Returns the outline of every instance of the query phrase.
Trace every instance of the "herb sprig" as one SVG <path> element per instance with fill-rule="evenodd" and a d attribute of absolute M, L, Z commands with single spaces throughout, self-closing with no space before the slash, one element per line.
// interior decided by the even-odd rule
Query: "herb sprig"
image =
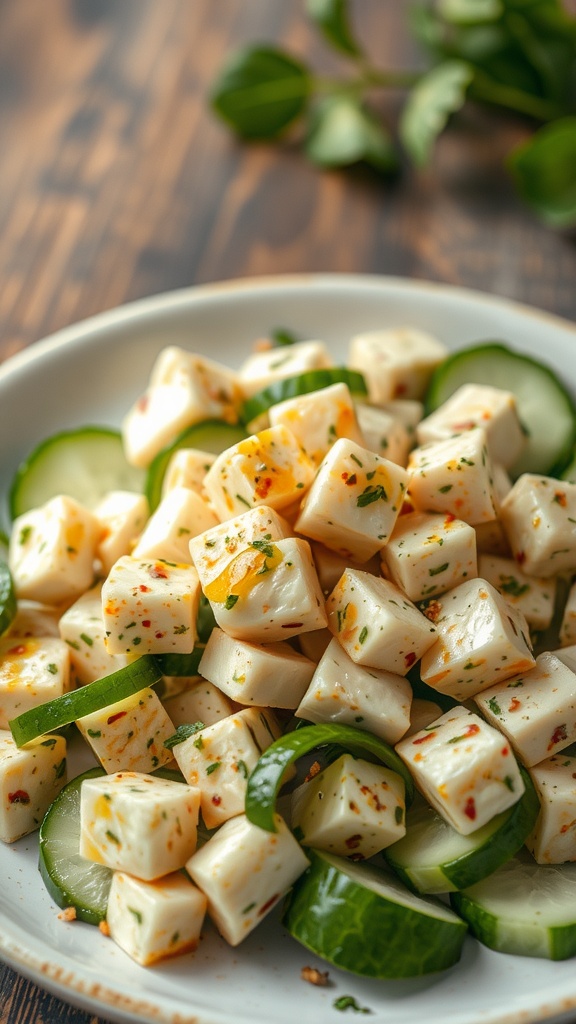
<path fill-rule="evenodd" d="M 349 77 L 326 79 L 281 47 L 252 45 L 235 52 L 214 83 L 210 98 L 214 111 L 244 140 L 274 140 L 298 122 L 304 122 L 304 148 L 310 160 L 323 167 L 343 167 L 363 161 L 387 175 L 399 169 L 402 151 L 416 166 L 424 166 L 432 158 L 435 142 L 453 116 L 469 101 L 525 116 L 534 129 L 530 138 L 508 154 L 506 165 L 519 194 L 547 224 L 559 228 L 576 226 L 576 20 L 559 0 L 435 0 L 418 2 L 410 14 L 410 29 L 430 56 L 430 67 L 423 72 L 391 72 L 374 66 L 353 30 L 350 14 L 350 0 L 304 0 L 306 13 L 329 46 L 352 64 Z M 394 134 L 372 108 L 367 98 L 375 89 L 404 89 L 405 99 Z"/>

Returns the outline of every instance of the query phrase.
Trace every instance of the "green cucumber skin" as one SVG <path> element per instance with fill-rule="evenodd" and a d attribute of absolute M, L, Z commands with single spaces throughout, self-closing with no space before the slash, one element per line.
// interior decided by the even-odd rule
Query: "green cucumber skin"
<path fill-rule="evenodd" d="M 97 925 L 106 918 L 109 888 L 112 878 L 112 870 L 104 866 L 86 861 L 86 877 L 92 879 L 92 891 L 86 900 L 85 895 L 73 892 L 67 887 L 63 878 L 59 876 L 59 885 L 52 877 L 58 857 L 58 847 L 62 845 L 62 820 L 63 816 L 68 828 L 68 836 L 71 840 L 77 834 L 79 845 L 80 831 L 80 798 L 81 784 L 84 779 L 99 777 L 105 774 L 104 769 L 96 767 L 85 772 L 68 783 L 51 805 L 44 818 L 39 831 L 39 870 L 47 891 L 59 907 L 75 907 L 77 918 L 89 924 Z"/>
<path fill-rule="evenodd" d="M 9 628 L 16 614 L 17 608 L 17 602 L 12 577 L 7 563 L 0 559 L 0 636 Z"/>
<path fill-rule="evenodd" d="M 315 392 L 333 384 L 342 382 L 347 384 L 352 394 L 356 397 L 367 397 L 368 391 L 363 375 L 357 371 L 350 370 L 344 367 L 335 367 L 308 371 L 290 378 L 284 378 L 277 381 L 253 395 L 245 402 L 240 412 L 241 420 L 246 424 L 250 423 L 281 401 Z"/>
<path fill-rule="evenodd" d="M 411 873 L 409 859 L 397 860 L 393 846 L 383 851 L 384 859 L 405 884 L 415 893 L 450 892 L 467 888 L 486 877 L 515 855 L 535 826 L 540 810 L 540 802 L 529 773 L 520 765 L 520 770 L 526 789 L 518 802 L 509 810 L 496 817 L 501 820 L 497 846 L 492 832 L 477 849 L 466 853 L 438 866 L 438 874 L 447 880 L 444 888 L 424 889 L 417 886 Z M 407 828 L 409 836 L 410 818 L 410 810 L 407 814 Z M 397 845 L 406 842 L 401 839 Z"/>
<path fill-rule="evenodd" d="M 336 967 L 358 975 L 383 979 L 416 977 L 445 970 L 458 962 L 467 930 L 465 923 L 459 928 L 435 918 L 428 918 L 408 908 L 401 908 L 407 926 L 398 929 L 398 915 L 391 912 L 383 899 L 378 900 L 371 891 L 358 884 L 326 862 L 313 849 L 306 849 L 311 862 L 306 872 L 298 879 L 286 900 L 283 912 L 283 925 L 298 942 Z"/>
<path fill-rule="evenodd" d="M 146 472 L 144 491 L 148 501 L 151 514 L 159 506 L 162 496 L 162 488 L 165 474 L 172 455 L 181 448 L 196 448 L 218 455 L 227 448 L 247 437 L 246 433 L 242 426 L 229 424 L 219 420 L 206 420 L 184 429 L 174 441 L 159 452 L 151 462 Z"/>

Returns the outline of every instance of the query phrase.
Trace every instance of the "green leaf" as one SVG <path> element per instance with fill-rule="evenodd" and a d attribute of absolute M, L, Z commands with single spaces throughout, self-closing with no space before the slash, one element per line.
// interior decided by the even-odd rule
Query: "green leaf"
<path fill-rule="evenodd" d="M 576 117 L 566 117 L 543 127 L 527 142 L 516 148 L 508 157 L 508 166 L 520 195 L 551 227 L 562 228 L 576 226 Z"/>
<path fill-rule="evenodd" d="M 248 139 L 264 139 L 276 137 L 305 110 L 311 88 L 311 80 L 307 69 L 289 55 L 278 49 L 262 47 L 249 47 L 234 54 L 222 70 L 212 90 L 210 98 L 213 109 L 224 120 L 242 137 Z"/>
<path fill-rule="evenodd" d="M 469 64 L 461 61 L 446 61 L 423 76 L 411 92 L 400 119 L 400 136 L 411 158 L 418 164 L 423 165 L 428 160 L 437 137 L 444 128 L 450 115 L 460 109 L 465 101 L 467 89 L 473 77 L 473 70 Z"/>
<path fill-rule="evenodd" d="M 327 167 L 347 166 L 363 160 L 381 171 L 390 172 L 397 167 L 397 156 L 392 143 L 385 130 L 372 113 L 362 106 L 359 101 L 347 94 L 337 94 L 324 99 L 316 106 L 311 115 L 306 145 L 307 155 L 317 164 Z"/>
<path fill-rule="evenodd" d="M 319 27 L 330 44 L 345 54 L 356 57 L 361 55 L 362 49 L 354 37 L 350 26 L 348 6 L 347 0 L 307 0 L 307 12 L 309 16 Z"/>

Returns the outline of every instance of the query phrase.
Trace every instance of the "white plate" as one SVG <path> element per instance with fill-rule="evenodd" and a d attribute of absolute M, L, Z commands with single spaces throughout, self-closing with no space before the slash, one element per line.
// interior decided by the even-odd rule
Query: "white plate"
<path fill-rule="evenodd" d="M 0 957 L 65 1000 L 113 1020 L 181 1024 L 305 1024 L 342 1020 L 333 1003 L 336 997 L 350 993 L 383 1024 L 509 1024 L 576 1019 L 576 973 L 573 961 L 558 963 L 495 954 L 468 939 L 460 965 L 440 975 L 416 981 L 376 982 L 331 970 L 332 987 L 318 989 L 299 980 L 302 966 L 320 963 L 284 933 L 275 918 L 270 918 L 239 947 L 230 950 L 209 925 L 198 953 L 151 969 L 140 968 L 92 926 L 62 923 L 38 876 L 35 837 L 0 848 Z M 90 423 L 115 424 L 142 389 L 157 351 L 168 343 L 177 343 L 237 366 L 256 338 L 281 325 L 303 337 L 326 339 L 336 356 L 343 358 L 350 335 L 361 330 L 408 323 L 434 332 L 452 348 L 487 339 L 501 339 L 539 357 L 563 373 L 575 362 L 576 327 L 556 318 L 473 292 L 388 278 L 327 275 L 235 282 L 177 292 L 125 306 L 58 333 L 0 367 L 0 479 L 4 497 L 14 468 L 40 439 L 62 428 Z"/>

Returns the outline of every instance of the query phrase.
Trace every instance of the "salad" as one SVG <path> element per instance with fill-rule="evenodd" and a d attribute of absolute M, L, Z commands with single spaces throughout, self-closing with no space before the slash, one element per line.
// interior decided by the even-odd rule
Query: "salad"
<path fill-rule="evenodd" d="M 575 596 L 570 585 L 576 566 L 576 486 L 570 482 L 576 423 L 572 402 L 558 379 L 543 366 L 502 346 L 482 345 L 450 357 L 438 340 L 409 328 L 354 337 L 346 367 L 335 367 L 321 341 L 261 348 L 236 372 L 171 345 L 159 355 L 146 392 L 127 413 L 120 433 L 91 427 L 45 439 L 18 470 L 11 491 L 12 528 L 7 559 L 0 567 L 3 813 L 0 838 L 10 843 L 40 826 L 40 865 L 46 884 L 59 906 L 106 931 L 137 963 L 148 964 L 197 948 L 206 913 L 231 945 L 239 944 L 282 899 L 284 927 L 303 945 L 336 966 L 374 977 L 408 977 L 443 970 L 457 962 L 467 929 L 493 949 L 558 959 L 576 955 L 575 855 L 571 744 L 576 740 Z M 69 726 L 79 730 L 100 766 L 66 782 L 66 737 Z"/>

